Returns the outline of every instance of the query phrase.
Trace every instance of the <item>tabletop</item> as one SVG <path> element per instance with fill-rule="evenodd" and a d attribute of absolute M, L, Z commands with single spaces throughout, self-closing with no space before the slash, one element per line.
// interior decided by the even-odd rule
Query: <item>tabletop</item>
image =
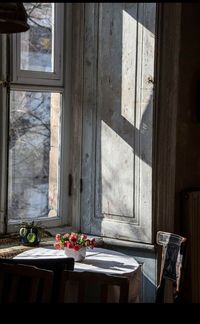
<path fill-rule="evenodd" d="M 138 262 L 132 257 L 116 251 L 100 248 L 95 248 L 93 249 L 88 249 L 86 253 L 86 257 L 84 261 L 80 262 L 75 262 L 75 270 L 80 271 L 90 271 L 101 272 L 115 275 L 130 274 L 136 270 L 139 266 Z M 22 259 L 47 258 L 61 258 L 66 257 L 64 250 L 57 250 L 52 247 L 45 248 L 39 247 L 40 248 L 35 248 L 21 253 L 14 257 L 14 259 L 18 259 L 18 258 Z"/>

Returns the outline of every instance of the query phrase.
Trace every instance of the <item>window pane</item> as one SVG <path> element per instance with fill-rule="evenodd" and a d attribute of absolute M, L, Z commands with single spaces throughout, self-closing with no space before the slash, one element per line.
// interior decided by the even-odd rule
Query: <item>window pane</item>
<path fill-rule="evenodd" d="M 54 3 L 23 3 L 29 16 L 28 22 L 30 26 L 30 30 L 26 32 L 21 34 L 21 46 L 20 69 L 25 70 L 33 71 L 50 72 L 54 72 L 54 55 L 53 51 L 54 45 Z"/>
<path fill-rule="evenodd" d="M 57 216 L 58 202 L 58 180 L 59 168 L 60 146 L 60 122 L 61 100 L 61 94 L 46 92 L 11 91 L 10 96 L 10 115 L 9 138 L 9 174 L 8 197 L 8 215 L 9 219 L 18 219 L 22 220 L 26 218 L 49 217 Z"/>

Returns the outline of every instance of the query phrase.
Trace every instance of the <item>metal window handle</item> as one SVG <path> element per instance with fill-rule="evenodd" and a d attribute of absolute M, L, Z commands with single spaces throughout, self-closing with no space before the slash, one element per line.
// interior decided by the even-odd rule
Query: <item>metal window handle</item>
<path fill-rule="evenodd" d="M 4 87 L 8 87 L 9 86 L 9 82 L 5 80 L 0 80 L 0 86 Z"/>
<path fill-rule="evenodd" d="M 148 83 L 150 84 L 154 84 L 154 80 L 152 76 L 149 76 L 147 80 Z"/>

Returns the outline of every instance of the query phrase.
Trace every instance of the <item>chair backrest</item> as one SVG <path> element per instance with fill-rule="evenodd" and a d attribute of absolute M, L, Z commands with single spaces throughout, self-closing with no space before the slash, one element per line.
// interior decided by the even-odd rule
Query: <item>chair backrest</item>
<path fill-rule="evenodd" d="M 173 302 L 179 302 L 179 298 L 180 284 L 182 272 L 183 261 L 185 253 L 185 246 L 186 238 L 176 234 L 166 232 L 159 231 L 157 234 L 157 238 L 156 240 L 157 244 L 162 246 L 162 254 L 160 274 L 160 278 L 158 288 L 157 287 L 156 303 L 163 303 L 164 301 L 165 285 L 165 281 L 168 279 L 173 282 Z"/>
<path fill-rule="evenodd" d="M 78 283 L 77 300 L 78 303 L 87 303 L 87 295 L 86 288 L 94 284 L 100 287 L 100 303 L 108 303 L 108 294 L 110 286 L 118 286 L 120 290 L 119 299 L 119 303 L 128 303 L 129 291 L 129 278 L 124 276 L 110 275 L 99 273 L 84 271 L 85 272 L 73 271 L 63 271 L 61 276 L 60 287 L 60 292 L 58 302 L 61 303 L 67 302 L 65 300 L 65 292 L 66 282 L 71 283 L 70 282 L 74 281 Z"/>
<path fill-rule="evenodd" d="M 2 263 L 0 266 L 0 304 L 11 303 L 50 303 L 51 301 L 53 282 L 53 271 L 48 270 L 40 269 L 36 267 L 27 265 L 7 264 Z"/>
<path fill-rule="evenodd" d="M 74 260 L 73 258 L 69 258 L 63 257 L 65 258 L 41 258 L 35 259 L 37 258 L 28 259 L 22 258 L 12 259 L 8 259 L 0 258 L 0 265 L 1 263 L 12 264 L 22 264 L 36 266 L 36 267 L 48 270 L 51 270 L 55 272 L 66 270 L 73 270 L 74 268 Z"/>
<path fill-rule="evenodd" d="M 35 266 L 42 269 L 49 270 L 53 271 L 54 275 L 53 285 L 52 298 L 52 302 L 53 302 L 58 299 L 58 287 L 60 280 L 60 276 L 63 270 L 69 270 L 73 271 L 74 269 L 74 259 L 72 258 L 68 258 L 64 257 L 66 258 L 43 258 L 45 259 L 40 258 L 36 259 L 37 258 L 29 259 L 18 258 L 16 259 L 6 259 L 0 258 L 0 266 L 2 263 L 9 264 L 13 264 L 17 265 L 19 264 Z"/>

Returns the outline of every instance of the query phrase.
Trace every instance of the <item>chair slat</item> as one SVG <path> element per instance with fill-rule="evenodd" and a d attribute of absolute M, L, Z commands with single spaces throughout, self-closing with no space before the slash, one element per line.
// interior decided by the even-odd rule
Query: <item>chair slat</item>
<path fill-rule="evenodd" d="M 32 303 L 36 302 L 37 298 L 38 289 L 40 280 L 38 279 L 40 278 L 35 278 L 34 281 L 31 281 L 31 284 L 29 298 L 29 303 Z"/>
<path fill-rule="evenodd" d="M 78 284 L 78 303 L 84 303 L 85 297 L 85 282 L 81 281 L 79 281 Z"/>
<path fill-rule="evenodd" d="M 107 303 L 108 295 L 108 290 L 109 286 L 105 284 L 102 284 L 101 287 L 101 295 L 100 297 L 101 303 Z"/>
<path fill-rule="evenodd" d="M 11 279 L 10 277 L 11 282 L 11 286 L 9 295 L 8 299 L 8 303 L 12 303 L 16 301 L 17 299 L 17 293 L 19 285 L 19 276 L 18 276 L 14 274 L 13 275 Z"/>
<path fill-rule="evenodd" d="M 2 303 L 3 297 L 3 293 L 2 295 L 4 285 L 4 281 L 5 275 L 3 272 L 0 272 L 0 303 Z"/>

